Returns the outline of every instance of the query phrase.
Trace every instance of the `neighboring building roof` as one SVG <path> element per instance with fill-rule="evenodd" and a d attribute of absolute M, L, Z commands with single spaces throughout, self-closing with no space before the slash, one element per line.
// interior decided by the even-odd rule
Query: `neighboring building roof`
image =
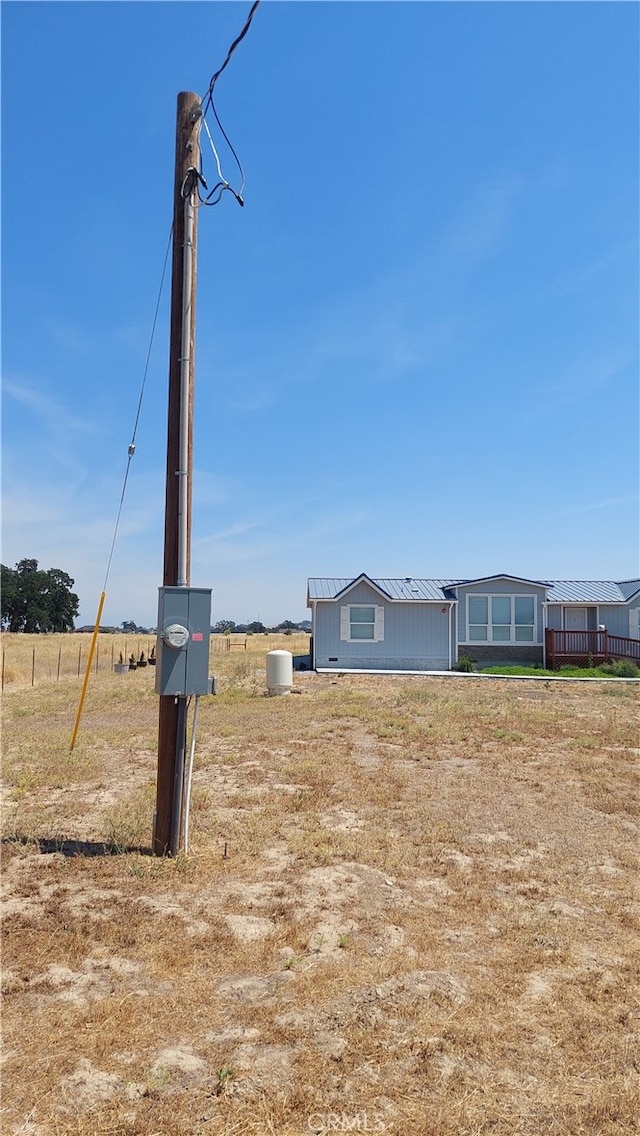
<path fill-rule="evenodd" d="M 428 579 L 407 577 L 403 579 L 373 578 L 363 573 L 356 578 L 310 578 L 308 582 L 307 603 L 316 600 L 335 600 L 342 594 L 361 581 L 368 582 L 391 599 L 397 601 L 440 602 L 455 599 L 455 589 L 464 585 L 488 582 L 495 579 L 509 579 L 548 588 L 547 600 L 551 603 L 626 603 L 640 591 L 640 579 L 618 582 L 610 581 L 556 580 L 538 581 L 502 574 L 470 580 L 450 579 Z"/>

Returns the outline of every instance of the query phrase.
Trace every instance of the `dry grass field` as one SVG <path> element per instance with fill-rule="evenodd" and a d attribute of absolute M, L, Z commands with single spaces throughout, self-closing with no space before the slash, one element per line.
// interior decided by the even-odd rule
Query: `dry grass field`
<path fill-rule="evenodd" d="M 57 681 L 55 666 L 31 688 L 29 644 L 24 668 L 11 642 L 13 676 L 4 689 L 3 774 L 3 1088 L 1 1131 L 6 1136 L 277 1136 L 362 1131 L 408 1136 L 610 1136 L 638 1132 L 638 684 L 565 683 L 454 678 L 295 674 L 297 696 L 265 697 L 265 652 L 279 645 L 300 652 L 307 640 L 255 637 L 247 648 L 214 656 L 220 693 L 201 702 L 189 855 L 163 860 L 148 855 L 155 787 L 157 703 L 151 669 L 117 677 L 109 667 L 93 675 L 76 751 L 68 752 L 80 685 L 71 672 Z"/>

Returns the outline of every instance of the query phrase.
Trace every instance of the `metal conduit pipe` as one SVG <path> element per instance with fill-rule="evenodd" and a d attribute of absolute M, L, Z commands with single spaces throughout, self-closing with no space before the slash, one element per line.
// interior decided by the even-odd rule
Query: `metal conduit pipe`
<path fill-rule="evenodd" d="M 182 821 L 183 787 L 184 781 L 186 738 L 187 699 L 181 695 L 178 699 L 178 715 L 176 749 L 171 820 L 170 843 L 170 851 L 172 856 L 176 856 L 179 850 Z"/>
<path fill-rule="evenodd" d="M 195 204 L 195 188 L 185 198 L 184 209 L 185 210 L 183 260 L 182 326 L 180 368 L 180 418 L 179 451 L 178 534 L 177 563 L 177 586 L 184 586 L 188 584 L 187 574 L 188 554 L 188 488 L 189 406 L 189 392 L 192 379 L 191 368 L 192 363 L 190 335 L 191 323 L 191 309 L 193 301 L 193 268 L 194 246 Z"/>
<path fill-rule="evenodd" d="M 189 816 L 191 789 L 197 726 L 200 696 L 196 694 L 192 726 L 191 739 L 186 773 L 185 786 L 184 819 L 184 829 L 183 844 L 185 855 L 189 850 Z"/>

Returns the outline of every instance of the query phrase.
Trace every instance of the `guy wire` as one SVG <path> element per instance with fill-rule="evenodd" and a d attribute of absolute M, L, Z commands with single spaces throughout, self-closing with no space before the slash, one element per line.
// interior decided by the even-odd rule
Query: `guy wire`
<path fill-rule="evenodd" d="M 173 224 L 172 224 L 165 254 L 160 282 L 142 380 L 133 430 L 128 450 L 127 461 L 117 515 L 110 549 L 103 588 L 103 592 L 106 592 L 121 516 L 131 463 L 133 457 L 135 453 L 135 441 L 139 423 L 146 382 L 161 300 L 173 234 Z"/>

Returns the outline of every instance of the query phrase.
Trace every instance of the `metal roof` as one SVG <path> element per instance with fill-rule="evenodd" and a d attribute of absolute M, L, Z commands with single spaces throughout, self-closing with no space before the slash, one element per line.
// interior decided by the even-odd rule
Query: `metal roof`
<path fill-rule="evenodd" d="M 355 578 L 309 578 L 308 583 L 308 600 L 333 600 L 352 585 L 362 580 L 369 581 L 395 601 L 443 602 L 457 598 L 454 589 L 472 582 L 488 581 L 497 577 L 486 577 L 478 581 L 454 579 L 394 578 L 372 578 L 363 573 Z M 542 584 L 547 588 L 547 600 L 551 603 L 625 603 L 640 590 L 640 580 L 631 580 L 618 583 L 611 581 L 550 580 L 546 581 L 521 581 Z"/>
<path fill-rule="evenodd" d="M 618 585 L 625 599 L 628 600 L 633 596 L 640 591 L 640 579 L 630 579 L 632 580 L 620 581 L 619 580 Z"/>
<path fill-rule="evenodd" d="M 444 590 L 453 581 L 405 578 L 406 579 L 387 579 L 377 580 L 378 584 L 396 600 L 405 600 L 440 601 L 446 598 Z"/>
<path fill-rule="evenodd" d="M 397 579 L 367 577 L 363 574 L 354 578 L 312 578 L 308 580 L 308 600 L 334 599 L 341 593 L 360 580 L 368 580 L 374 585 L 389 595 L 392 600 L 401 601 L 429 601 L 440 602 L 456 598 L 445 591 L 456 581 L 450 580 L 441 580 L 406 578 Z"/>
<path fill-rule="evenodd" d="M 550 582 L 543 580 L 535 580 L 525 577 L 515 576 L 509 573 L 493 573 L 489 576 L 474 578 L 459 579 L 454 583 L 458 586 L 483 583 L 498 579 L 503 579 L 521 583 L 531 584 L 538 586 L 547 587 Z"/>
<path fill-rule="evenodd" d="M 341 578 L 312 578 L 308 580 L 308 594 L 310 599 L 334 599 L 336 595 L 351 583 L 352 580 Z"/>
<path fill-rule="evenodd" d="M 636 587 L 625 594 L 620 584 L 610 581 L 559 580 L 549 581 L 548 603 L 624 603 L 640 586 L 640 581 L 635 581 Z"/>

